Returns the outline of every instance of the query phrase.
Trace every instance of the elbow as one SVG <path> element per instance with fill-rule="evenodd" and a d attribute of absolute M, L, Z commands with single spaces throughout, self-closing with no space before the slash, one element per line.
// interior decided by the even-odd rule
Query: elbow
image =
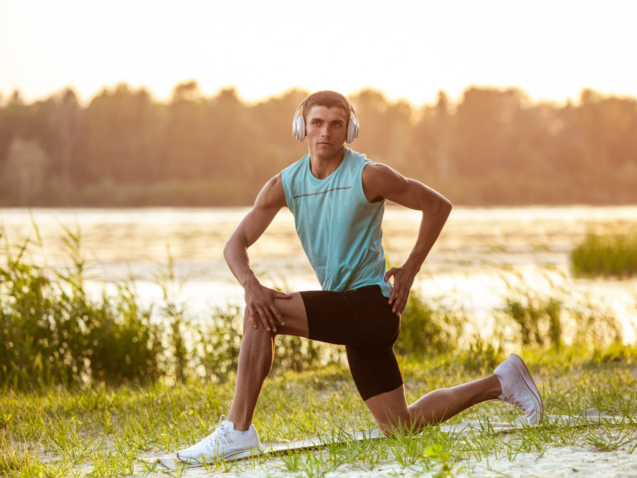
<path fill-rule="evenodd" d="M 450 214 L 453 207 L 452 203 L 447 199 L 443 197 L 441 199 L 440 210 L 448 217 Z"/>
<path fill-rule="evenodd" d="M 223 252 L 224 259 L 225 259 L 227 263 L 231 254 L 231 250 L 233 249 L 233 240 L 234 236 L 231 236 L 226 243 L 224 247 Z"/>
<path fill-rule="evenodd" d="M 426 202 L 423 208 L 423 213 L 431 217 L 436 216 L 441 216 L 446 219 L 450 214 L 453 207 L 451 202 L 444 197 L 440 195 L 434 201 L 430 200 Z"/>
<path fill-rule="evenodd" d="M 241 235 L 233 234 L 228 240 L 224 246 L 223 253 L 224 259 L 228 262 L 238 249 L 247 249 L 248 245 L 246 240 Z"/>

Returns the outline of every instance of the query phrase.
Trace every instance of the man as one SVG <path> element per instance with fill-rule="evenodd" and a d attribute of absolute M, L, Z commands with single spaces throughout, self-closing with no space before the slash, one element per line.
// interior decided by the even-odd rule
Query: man
<path fill-rule="evenodd" d="M 355 111 L 344 96 L 332 91 L 320 91 L 309 96 L 296 111 L 292 134 L 302 142 L 307 136 L 309 153 L 274 177 L 264 186 L 251 210 L 228 241 L 224 253 L 228 265 L 245 290 L 246 308 L 235 395 L 227 417 L 211 435 L 177 455 L 183 462 L 212 461 L 261 446 L 252 419 L 263 383 L 271 368 L 276 334 L 293 335 L 346 346 L 347 357 L 355 384 L 381 430 L 388 435 L 398 428 L 418 430 L 427 425 L 441 422 L 480 402 L 500 399 L 521 408 L 531 424 L 538 424 L 543 412 L 541 397 L 523 361 L 515 354 L 498 366 L 493 375 L 475 382 L 431 392 L 411 405 L 406 404 L 403 382 L 393 348 L 400 329 L 400 319 L 416 275 L 440 233 L 452 209 L 450 202 L 437 192 L 414 180 L 405 178 L 388 166 L 374 162 L 344 146 L 358 137 L 358 122 Z M 262 286 L 249 266 L 247 250 L 263 233 L 282 207 L 292 210 L 301 242 L 324 290 L 286 294 Z M 423 216 L 416 244 L 404 265 L 386 270 L 381 228 L 385 199 L 422 212 Z"/>

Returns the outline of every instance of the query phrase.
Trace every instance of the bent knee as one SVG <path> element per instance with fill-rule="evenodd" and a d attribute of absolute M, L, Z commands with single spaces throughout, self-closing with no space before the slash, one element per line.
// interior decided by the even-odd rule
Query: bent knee
<path fill-rule="evenodd" d="M 406 419 L 398 421 L 382 423 L 379 423 L 379 428 L 382 433 L 387 437 L 400 436 L 405 436 L 419 432 L 414 427 L 414 422 L 407 418 Z"/>
<path fill-rule="evenodd" d="M 243 333 L 244 337 L 248 334 L 261 334 L 271 336 L 277 336 L 273 331 L 267 331 L 265 326 L 260 318 L 260 317 L 253 318 L 246 314 L 244 314 L 243 327 Z"/>
<path fill-rule="evenodd" d="M 377 419 L 380 431 L 387 437 L 394 436 L 397 434 L 401 434 L 406 435 L 414 432 L 413 427 L 413 421 L 409 414 L 399 414 L 395 415 L 391 414 L 381 420 Z"/>

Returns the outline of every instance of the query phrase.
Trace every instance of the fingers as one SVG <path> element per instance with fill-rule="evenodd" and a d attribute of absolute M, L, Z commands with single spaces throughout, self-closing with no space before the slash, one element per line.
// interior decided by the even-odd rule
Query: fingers
<path fill-rule="evenodd" d="M 273 328 L 266 312 L 263 308 L 258 307 L 256 310 L 264 327 L 267 331 L 271 331 Z"/>
<path fill-rule="evenodd" d="M 392 312 L 396 313 L 398 306 L 399 302 L 398 301 L 400 297 L 400 290 L 396 285 L 392 290 L 389 303 L 393 304 L 392 311 Z"/>
<path fill-rule="evenodd" d="M 384 277 L 384 280 L 388 282 L 389 278 L 396 274 L 396 269 L 397 268 L 393 267 L 388 271 L 387 271 Z"/>
<path fill-rule="evenodd" d="M 404 284 L 401 284 L 396 281 L 392 290 L 389 301 L 389 304 L 393 304 L 392 312 L 401 315 L 403 312 L 406 306 L 410 291 L 410 287 L 405 287 Z"/>
<path fill-rule="evenodd" d="M 405 293 L 401 293 L 398 298 L 395 304 L 395 308 L 394 311 L 399 316 L 403 313 L 408 301 L 409 294 L 409 290 Z"/>
<path fill-rule="evenodd" d="M 285 323 L 281 314 L 277 307 L 273 304 L 272 303 L 269 307 L 271 312 L 276 318 L 279 323 L 284 327 Z"/>
<path fill-rule="evenodd" d="M 274 294 L 274 298 L 289 299 L 293 297 L 289 294 L 284 293 L 277 291 Z"/>
<path fill-rule="evenodd" d="M 272 313 L 269 306 L 267 306 L 263 308 L 263 310 L 267 317 L 268 321 L 270 325 L 270 329 L 267 329 L 277 333 L 276 325 L 276 322 L 275 317 Z"/>
<path fill-rule="evenodd" d="M 276 324 L 277 320 L 283 327 L 286 324 L 279 310 L 272 304 L 264 306 L 254 308 L 255 312 L 251 313 L 250 317 L 254 328 L 258 328 L 256 316 L 258 316 L 266 330 L 269 331 L 277 332 Z"/>
<path fill-rule="evenodd" d="M 254 329 L 258 328 L 258 324 L 256 320 L 256 314 L 252 312 L 251 308 L 250 307 L 246 307 L 246 314 L 251 321 L 252 324 Z"/>
<path fill-rule="evenodd" d="M 398 293 L 399 289 L 397 285 L 394 285 L 394 286 L 392 289 L 389 300 L 389 304 L 395 303 L 394 302 L 395 300 L 398 295 Z"/>

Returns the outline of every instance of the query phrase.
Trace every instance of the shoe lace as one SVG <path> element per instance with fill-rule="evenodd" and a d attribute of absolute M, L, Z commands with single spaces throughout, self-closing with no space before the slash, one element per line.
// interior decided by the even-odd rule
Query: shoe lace
<path fill-rule="evenodd" d="M 218 425 L 209 429 L 209 430 L 214 430 L 212 434 L 205 438 L 205 445 L 208 449 L 215 450 L 218 448 L 219 444 L 225 444 L 232 443 L 234 440 L 231 439 L 229 435 L 229 430 L 224 424 L 225 419 L 225 415 L 221 415 Z"/>

